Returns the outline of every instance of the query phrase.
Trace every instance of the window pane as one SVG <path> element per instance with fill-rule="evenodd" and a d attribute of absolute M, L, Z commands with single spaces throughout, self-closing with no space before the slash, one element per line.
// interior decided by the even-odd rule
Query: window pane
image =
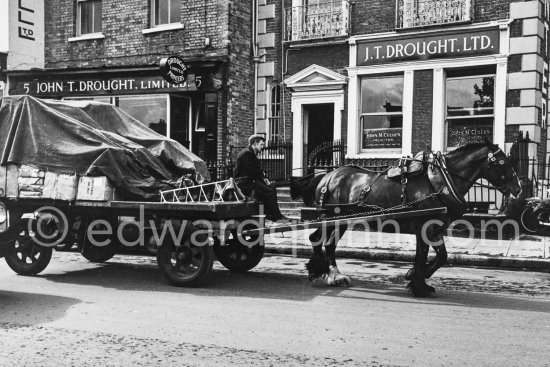
<path fill-rule="evenodd" d="M 92 32 L 92 26 L 93 22 L 92 9 L 90 2 L 86 1 L 87 2 L 79 2 L 80 12 L 80 34 L 87 34 Z"/>
<path fill-rule="evenodd" d="M 401 148 L 402 144 L 402 123 L 403 125 L 402 115 L 371 115 L 362 117 L 362 149 L 398 148 Z"/>
<path fill-rule="evenodd" d="M 361 109 L 362 113 L 378 113 L 401 112 L 402 108 L 403 82 L 403 76 L 389 76 L 385 77 L 365 78 L 361 79 L 361 88 L 362 102 Z"/>
<path fill-rule="evenodd" d="M 180 1 L 181 0 L 170 0 L 170 23 L 176 23 L 180 22 L 181 18 Z"/>
<path fill-rule="evenodd" d="M 489 115 L 493 115 L 494 97 L 494 76 L 476 76 L 474 77 L 467 77 L 447 80 L 447 116 L 462 116 Z"/>
<path fill-rule="evenodd" d="M 155 25 L 165 24 L 169 23 L 168 22 L 169 0 L 156 0 L 155 3 Z"/>
<path fill-rule="evenodd" d="M 95 1 L 93 2 L 94 10 L 94 27 L 92 31 L 93 32 L 101 32 L 102 30 L 102 2 L 100 1 Z"/>
<path fill-rule="evenodd" d="M 468 144 L 474 142 L 482 142 L 484 137 L 487 137 L 491 142 L 493 139 L 493 117 L 482 117 L 478 118 L 452 119 L 448 120 L 447 143 L 447 147 L 456 147 Z"/>
<path fill-rule="evenodd" d="M 133 97 L 127 96 L 129 97 L 118 97 L 118 106 L 130 115 L 140 121 L 145 125 L 153 128 L 158 131 L 166 131 L 167 115 L 167 100 L 166 96 L 145 96 Z"/>

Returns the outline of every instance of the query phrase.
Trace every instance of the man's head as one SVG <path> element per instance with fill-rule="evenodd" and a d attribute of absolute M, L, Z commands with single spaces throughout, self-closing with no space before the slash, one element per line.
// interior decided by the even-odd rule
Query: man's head
<path fill-rule="evenodd" d="M 251 136 L 250 136 L 248 140 L 249 140 L 249 146 L 253 149 L 256 154 L 260 153 L 263 149 L 265 144 L 265 138 L 263 135 L 255 134 Z"/>

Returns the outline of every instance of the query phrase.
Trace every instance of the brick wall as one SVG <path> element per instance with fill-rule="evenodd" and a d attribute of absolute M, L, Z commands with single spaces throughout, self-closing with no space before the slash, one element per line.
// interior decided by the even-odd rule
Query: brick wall
<path fill-rule="evenodd" d="M 186 59 L 201 58 L 207 56 L 227 56 L 227 46 L 230 35 L 228 28 L 228 2 L 220 0 L 216 1 L 206 0 L 202 1 L 182 0 L 181 10 L 183 29 L 145 34 L 141 31 L 150 27 L 149 10 L 149 2 L 136 0 L 106 0 L 102 2 L 102 24 L 104 39 L 68 42 L 69 38 L 76 36 L 76 9 L 74 0 L 57 0 L 46 7 L 45 14 L 46 20 L 45 39 L 46 64 L 47 68 L 114 66 L 141 65 L 156 62 L 159 58 L 168 54 L 185 54 Z M 204 47 L 204 37 L 210 37 L 212 46 L 208 48 Z M 241 1 L 233 1 L 237 4 Z"/>
<path fill-rule="evenodd" d="M 80 40 L 69 43 L 69 38 L 76 37 L 76 9 L 74 0 L 57 0 L 46 7 L 46 29 L 45 52 L 47 68 L 118 67 L 149 65 L 156 64 L 160 58 L 173 54 L 178 55 L 189 61 L 225 60 L 224 66 L 218 70 L 216 77 L 223 80 L 218 101 L 218 157 L 224 157 L 230 144 L 242 145 L 244 136 L 249 136 L 254 130 L 253 101 L 254 79 L 251 48 L 252 20 L 250 0 L 181 0 L 181 19 L 183 29 L 149 33 L 144 34 L 142 31 L 150 28 L 150 2 L 138 0 L 102 0 L 102 32 L 106 38 L 91 40 Z M 210 45 L 205 46 L 207 36 L 210 40 Z"/>
<path fill-rule="evenodd" d="M 420 70 L 414 73 L 413 109 L 412 142 L 412 152 L 414 153 L 426 149 L 426 143 L 431 146 L 432 118 L 432 109 L 427 107 L 433 105 L 433 70 Z"/>
<path fill-rule="evenodd" d="M 229 8 L 230 19 L 229 24 L 229 33 L 231 37 L 231 43 L 228 49 L 229 53 L 227 88 L 228 97 L 227 104 L 224 108 L 227 114 L 227 137 L 221 136 L 222 141 L 226 138 L 229 145 L 238 146 L 246 145 L 248 137 L 254 133 L 254 65 L 252 61 L 252 49 L 250 36 L 252 31 L 250 2 L 245 0 L 231 2 Z M 227 144 L 222 147 L 228 148 Z"/>

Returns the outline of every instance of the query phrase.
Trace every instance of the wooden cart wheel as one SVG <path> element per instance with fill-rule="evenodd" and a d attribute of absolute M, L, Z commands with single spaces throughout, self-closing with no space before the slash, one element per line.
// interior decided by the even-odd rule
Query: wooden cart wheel
<path fill-rule="evenodd" d="M 82 218 L 80 226 L 78 230 L 78 240 L 77 245 L 83 257 L 89 261 L 95 263 L 102 263 L 111 259 L 116 253 L 117 248 L 116 235 L 110 236 L 111 242 L 105 246 L 97 246 L 90 242 L 87 236 L 87 229 L 90 223 L 92 223 L 96 218 L 89 218 Z M 103 242 L 109 238 L 105 235 L 97 235 L 93 238 L 99 242 Z M 116 233 L 116 227 L 113 221 L 115 220 L 111 218 L 107 219 L 111 224 L 114 233 Z M 93 228 L 96 230 L 105 230 L 103 224 L 99 224 Z"/>
<path fill-rule="evenodd" d="M 23 221 L 18 230 L 19 232 L 13 242 L 14 251 L 6 256 L 5 257 L 5 261 L 12 270 L 18 274 L 28 276 L 37 274 L 41 272 L 46 268 L 50 261 L 52 256 L 52 248 L 40 246 L 34 242 L 28 231 L 28 221 Z"/>
<path fill-rule="evenodd" d="M 157 250 L 157 263 L 161 271 L 169 283 L 176 286 L 189 287 L 195 287 L 204 284 L 210 273 L 213 265 L 214 257 L 212 246 L 201 241 L 201 245 L 192 245 L 191 240 L 192 236 L 186 234 L 181 244 L 176 245 L 171 238 L 165 240 L 163 244 Z"/>
<path fill-rule="evenodd" d="M 263 257 L 265 247 L 263 243 L 258 243 L 259 235 L 249 236 L 239 236 L 236 231 L 232 231 L 231 234 L 224 245 L 220 245 L 219 239 L 215 238 L 214 251 L 219 262 L 226 268 L 231 271 L 239 273 L 247 272 L 257 266 Z M 245 225 L 243 229 L 249 229 Z"/>

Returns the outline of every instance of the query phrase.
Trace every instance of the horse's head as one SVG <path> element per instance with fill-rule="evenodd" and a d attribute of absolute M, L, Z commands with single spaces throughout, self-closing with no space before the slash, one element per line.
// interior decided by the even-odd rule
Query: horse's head
<path fill-rule="evenodd" d="M 487 149 L 487 158 L 484 162 L 481 172 L 481 176 L 488 180 L 491 185 L 492 185 L 504 194 L 510 194 L 515 197 L 519 195 L 521 191 L 520 183 L 510 161 L 503 151 L 497 145 L 493 144 L 486 139 L 485 141 Z"/>

